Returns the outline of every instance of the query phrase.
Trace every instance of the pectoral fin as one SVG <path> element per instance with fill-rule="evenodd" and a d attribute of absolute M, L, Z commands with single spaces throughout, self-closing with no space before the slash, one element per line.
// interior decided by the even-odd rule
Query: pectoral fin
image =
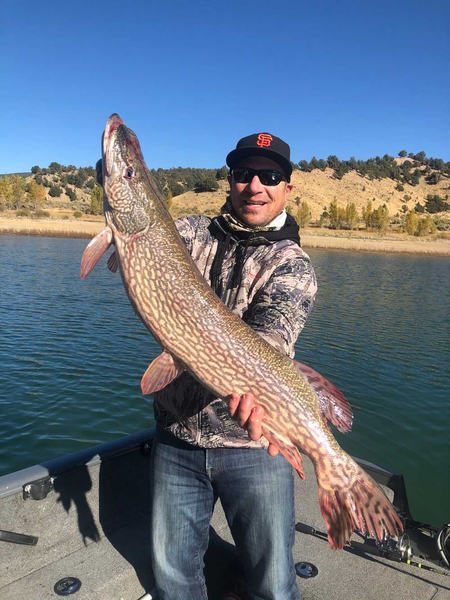
<path fill-rule="evenodd" d="M 183 364 L 166 352 L 162 352 L 150 365 L 146 371 L 141 381 L 141 389 L 143 394 L 149 394 L 161 390 L 184 372 L 185 368 Z"/>
<path fill-rule="evenodd" d="M 297 361 L 293 361 L 295 366 L 312 387 L 318 399 L 322 415 L 326 424 L 327 420 L 337 427 L 340 432 L 345 433 L 352 429 L 353 415 L 350 405 L 342 393 L 336 386 L 323 376 L 310 367 Z"/>
<path fill-rule="evenodd" d="M 274 432 L 266 416 L 262 423 L 262 433 L 270 443 L 274 445 L 297 471 L 301 479 L 306 479 L 303 470 L 302 457 L 297 447 L 287 438 L 281 437 L 281 435 Z"/>
<path fill-rule="evenodd" d="M 102 256 L 107 250 L 111 244 L 113 235 L 112 231 L 110 227 L 106 227 L 90 241 L 83 254 L 81 264 L 81 278 L 84 280 L 93 269 Z"/>
<path fill-rule="evenodd" d="M 118 268 L 118 261 L 116 252 L 114 251 L 109 258 L 107 262 L 107 267 L 112 273 L 116 273 L 116 272 Z"/>

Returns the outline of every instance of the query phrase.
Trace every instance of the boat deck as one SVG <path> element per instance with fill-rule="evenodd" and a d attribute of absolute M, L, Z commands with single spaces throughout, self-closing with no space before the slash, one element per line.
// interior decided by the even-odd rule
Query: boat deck
<path fill-rule="evenodd" d="M 27 597 L 48 600 L 56 598 L 53 586 L 63 577 L 75 577 L 81 580 L 81 589 L 70 597 L 80 600 L 134 600 L 155 598 L 148 546 L 148 472 L 149 454 L 147 442 L 151 442 L 152 432 L 148 431 L 0 478 L 0 529 L 39 537 L 37 545 L 29 546 L 0 542 L 0 599 L 17 600 Z M 450 578 L 370 555 L 360 556 L 351 549 L 333 552 L 325 539 L 297 532 L 294 550 L 295 560 L 312 562 L 318 569 L 317 577 L 297 580 L 304 600 L 450 600 Z M 206 571 L 211 600 L 221 600 L 224 586 L 232 587 L 239 578 L 240 566 L 222 510 L 218 504 L 213 518 L 211 544 L 206 559 Z M 296 480 L 296 519 L 324 532 L 317 497 L 317 487 L 311 462 L 304 458 L 306 481 Z M 22 485 L 49 475 L 55 477 L 54 488 L 43 500 L 23 499 Z"/>

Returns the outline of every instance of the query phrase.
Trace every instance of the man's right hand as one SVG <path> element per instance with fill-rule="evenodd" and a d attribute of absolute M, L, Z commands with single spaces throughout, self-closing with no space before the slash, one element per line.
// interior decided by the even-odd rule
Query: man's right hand
<path fill-rule="evenodd" d="M 265 414 L 264 409 L 260 406 L 256 405 L 256 401 L 255 396 L 251 393 L 246 393 L 240 396 L 236 392 L 227 397 L 228 403 L 229 415 L 238 422 L 240 426 L 247 430 L 250 439 L 255 441 L 260 439 L 262 435 L 261 424 Z M 269 444 L 268 451 L 269 455 L 276 456 L 279 452 L 278 448 L 272 444 Z"/>
<path fill-rule="evenodd" d="M 103 182 L 102 163 L 102 159 L 99 159 L 96 164 L 95 168 L 96 172 L 96 180 L 99 185 L 103 186 Z"/>

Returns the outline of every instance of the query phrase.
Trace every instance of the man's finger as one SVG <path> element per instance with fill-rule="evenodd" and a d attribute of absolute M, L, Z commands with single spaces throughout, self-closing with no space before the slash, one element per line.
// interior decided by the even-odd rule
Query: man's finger
<path fill-rule="evenodd" d="M 250 394 L 246 393 L 241 396 L 239 404 L 239 408 L 238 412 L 237 417 L 238 422 L 241 427 L 246 427 L 247 423 L 252 411 L 254 403 L 254 397 Z"/>
<path fill-rule="evenodd" d="M 264 410 L 260 406 L 256 406 L 252 410 L 248 420 L 248 434 L 250 438 L 255 441 L 260 439 L 262 434 L 261 429 L 261 422 L 264 416 Z"/>
<path fill-rule="evenodd" d="M 277 447 L 272 444 L 269 444 L 268 451 L 269 455 L 273 457 L 277 456 L 279 453 L 279 451 Z"/>
<path fill-rule="evenodd" d="M 238 394 L 236 393 L 232 393 L 228 398 L 228 405 L 229 411 L 231 418 L 235 418 L 236 414 L 236 412 L 239 406 L 240 398 Z"/>
<path fill-rule="evenodd" d="M 99 185 L 103 185 L 102 163 L 102 159 L 99 159 L 96 164 L 96 168 L 95 166 L 96 172 L 96 178 L 97 182 Z"/>

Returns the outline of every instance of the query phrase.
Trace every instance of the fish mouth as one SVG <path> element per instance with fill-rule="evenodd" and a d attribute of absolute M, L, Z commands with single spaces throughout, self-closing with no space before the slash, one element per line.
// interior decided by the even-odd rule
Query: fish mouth
<path fill-rule="evenodd" d="M 103 135 L 102 148 L 103 174 L 104 180 L 105 182 L 105 176 L 109 176 L 111 174 L 113 163 L 113 150 L 115 144 L 111 143 L 114 133 L 120 126 L 125 127 L 125 125 L 123 121 L 117 113 L 113 113 L 107 121 Z"/>

